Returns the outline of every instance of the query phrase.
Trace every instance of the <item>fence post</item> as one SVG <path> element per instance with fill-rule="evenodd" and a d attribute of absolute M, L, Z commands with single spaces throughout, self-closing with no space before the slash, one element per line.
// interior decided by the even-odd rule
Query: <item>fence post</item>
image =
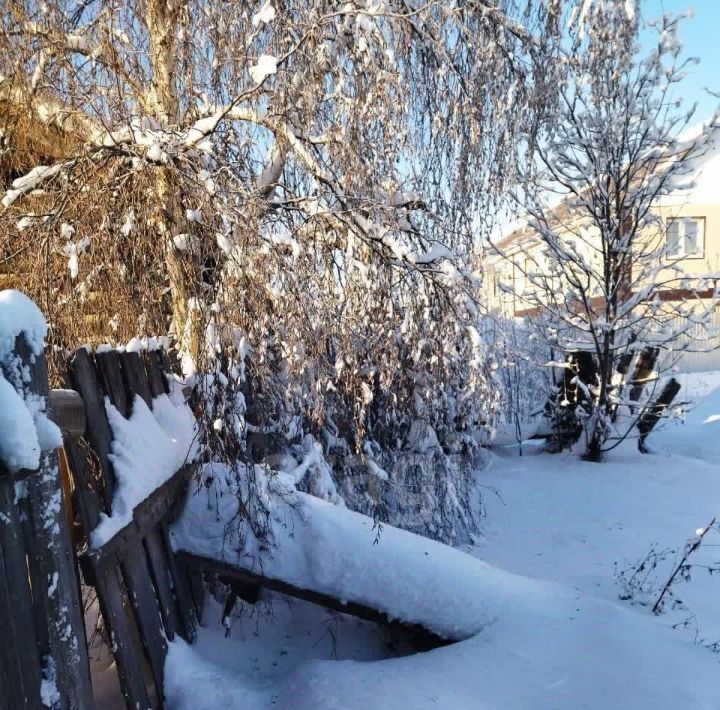
<path fill-rule="evenodd" d="M 44 678 L 41 695 L 43 704 L 70 710 L 91 710 L 93 703 L 80 593 L 75 571 L 74 550 L 67 521 L 60 478 L 57 452 L 53 449 L 40 452 L 40 465 L 36 471 L 20 471 L 14 478 L 23 480 L 14 484 L 14 504 L 20 506 L 21 515 L 15 515 L 16 519 L 24 517 L 21 536 L 27 563 L 25 578 L 29 577 L 34 623 L 24 630 L 17 630 L 27 638 L 20 640 L 20 648 L 32 638 Z M 22 331 L 16 338 L 14 351 L 0 353 L 0 367 L 3 376 L 23 398 L 33 413 L 44 412 L 48 417 L 48 380 L 44 354 L 37 342 L 30 342 Z M 26 702 L 18 707 L 39 707 L 32 697 L 40 692 L 40 688 L 26 688 Z M 17 628 L 19 620 L 14 617 L 19 610 L 12 608 L 0 610 L 0 618 L 8 614 Z M 6 682 L 22 684 L 22 677 L 6 678 Z M 12 304 L 0 304 L 0 308 L 12 308 Z M 13 585 L 15 580 L 7 579 L 7 586 Z M 36 415 L 36 423 L 46 421 Z M 0 589 L 0 605 L 4 602 Z M 11 480 L 6 470 L 3 476 Z"/>

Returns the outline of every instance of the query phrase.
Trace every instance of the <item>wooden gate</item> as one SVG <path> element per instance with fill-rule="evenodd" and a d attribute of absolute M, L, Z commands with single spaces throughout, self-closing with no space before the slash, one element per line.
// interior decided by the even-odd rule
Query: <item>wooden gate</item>
<path fill-rule="evenodd" d="M 134 509 L 131 522 L 100 547 L 86 546 L 80 557 L 84 579 L 96 589 L 103 618 L 110 631 L 120 683 L 128 708 L 159 708 L 163 706 L 164 665 L 168 642 L 178 635 L 190 642 L 194 640 L 203 598 L 202 584 L 176 558 L 170 546 L 169 527 L 176 504 L 182 501 L 195 467 L 186 464 Z M 163 351 L 141 353 L 112 351 L 92 354 L 83 348 L 75 352 L 68 362 L 68 374 L 71 386 L 80 394 L 85 405 L 87 424 L 84 439 L 66 442 L 65 450 L 76 485 L 75 501 L 87 539 L 98 524 L 101 514 L 110 514 L 116 482 L 110 456 L 112 431 L 106 415 L 105 397 L 127 418 L 131 415 L 134 398 L 140 396 L 151 409 L 154 397 L 169 393 Z"/>

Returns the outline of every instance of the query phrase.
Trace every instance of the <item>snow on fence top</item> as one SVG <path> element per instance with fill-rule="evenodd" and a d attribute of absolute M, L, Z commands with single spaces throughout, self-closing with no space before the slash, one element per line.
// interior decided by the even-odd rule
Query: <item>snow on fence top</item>
<path fill-rule="evenodd" d="M 195 459 L 198 453 L 197 436 L 197 424 L 192 412 L 180 393 L 176 391 L 170 395 L 162 394 L 152 400 L 152 410 L 139 395 L 135 395 L 131 416 L 127 419 L 106 399 L 105 407 L 113 435 L 111 459 L 117 483 L 112 502 L 111 516 L 101 513 L 100 521 L 91 534 L 91 542 L 94 547 L 100 547 L 109 541 L 118 531 L 131 522 L 134 508 L 172 476 L 182 465 Z"/>
<path fill-rule="evenodd" d="M 45 398 L 29 392 L 31 374 L 15 350 L 18 339 L 21 335 L 34 358 L 42 354 L 47 327 L 44 317 L 38 308 L 28 297 L 16 290 L 4 290 L 0 295 L 0 459 L 11 473 L 23 469 L 36 470 L 40 464 L 40 451 L 59 447 L 62 442 L 61 431 L 47 418 Z"/>
<path fill-rule="evenodd" d="M 43 350 L 47 327 L 43 314 L 33 301 L 17 290 L 2 290 L 0 294 L 0 360 L 5 360 L 8 355 L 14 351 L 16 339 L 22 332 L 34 355 L 39 355 Z"/>

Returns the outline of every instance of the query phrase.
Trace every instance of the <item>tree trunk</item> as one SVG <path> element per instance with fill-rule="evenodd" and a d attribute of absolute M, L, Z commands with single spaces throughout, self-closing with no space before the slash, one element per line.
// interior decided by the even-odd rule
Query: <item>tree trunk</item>
<path fill-rule="evenodd" d="M 197 363 L 201 354 L 202 334 L 202 304 L 199 298 L 201 285 L 202 265 L 199 261 L 199 256 L 191 249 L 180 251 L 172 239 L 178 235 L 184 233 L 187 226 L 181 194 L 173 188 L 171 171 L 164 167 L 157 170 L 155 198 L 156 202 L 155 219 L 159 235 L 165 240 L 166 271 L 171 300 L 171 312 L 172 322 L 171 329 L 182 357 Z"/>

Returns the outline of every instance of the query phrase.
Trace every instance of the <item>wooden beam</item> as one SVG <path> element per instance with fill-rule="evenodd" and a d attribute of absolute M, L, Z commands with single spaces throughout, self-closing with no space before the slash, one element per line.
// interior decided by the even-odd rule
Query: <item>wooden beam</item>
<path fill-rule="evenodd" d="M 111 566 L 115 567 L 125 560 L 134 542 L 143 539 L 161 523 L 181 497 L 196 468 L 192 463 L 180 469 L 134 509 L 132 521 L 120 530 L 107 542 L 99 548 L 88 547 L 81 554 L 81 563 L 85 565 L 84 559 L 90 559 L 95 571 Z"/>
<path fill-rule="evenodd" d="M 658 397 L 645 411 L 638 422 L 637 428 L 640 434 L 639 449 L 644 453 L 646 452 L 645 441 L 657 423 L 680 390 L 681 386 L 675 378 L 671 378 L 665 385 L 661 393 Z"/>
<path fill-rule="evenodd" d="M 64 438 L 76 439 L 84 435 L 86 425 L 85 404 L 80 394 L 74 390 L 68 389 L 54 389 L 49 391 L 49 401 L 54 423 L 61 429 Z"/>
<path fill-rule="evenodd" d="M 411 639 L 419 649 L 430 650 L 450 643 L 455 639 L 446 639 L 423 626 L 415 623 L 409 623 L 389 618 L 385 613 L 366 605 L 350 601 L 343 601 L 323 593 L 298 587 L 282 580 L 265 576 L 245 570 L 225 562 L 221 562 L 179 550 L 176 554 L 181 563 L 216 574 L 217 576 L 236 581 L 246 585 L 260 586 L 277 592 L 388 627 L 399 631 Z"/>

